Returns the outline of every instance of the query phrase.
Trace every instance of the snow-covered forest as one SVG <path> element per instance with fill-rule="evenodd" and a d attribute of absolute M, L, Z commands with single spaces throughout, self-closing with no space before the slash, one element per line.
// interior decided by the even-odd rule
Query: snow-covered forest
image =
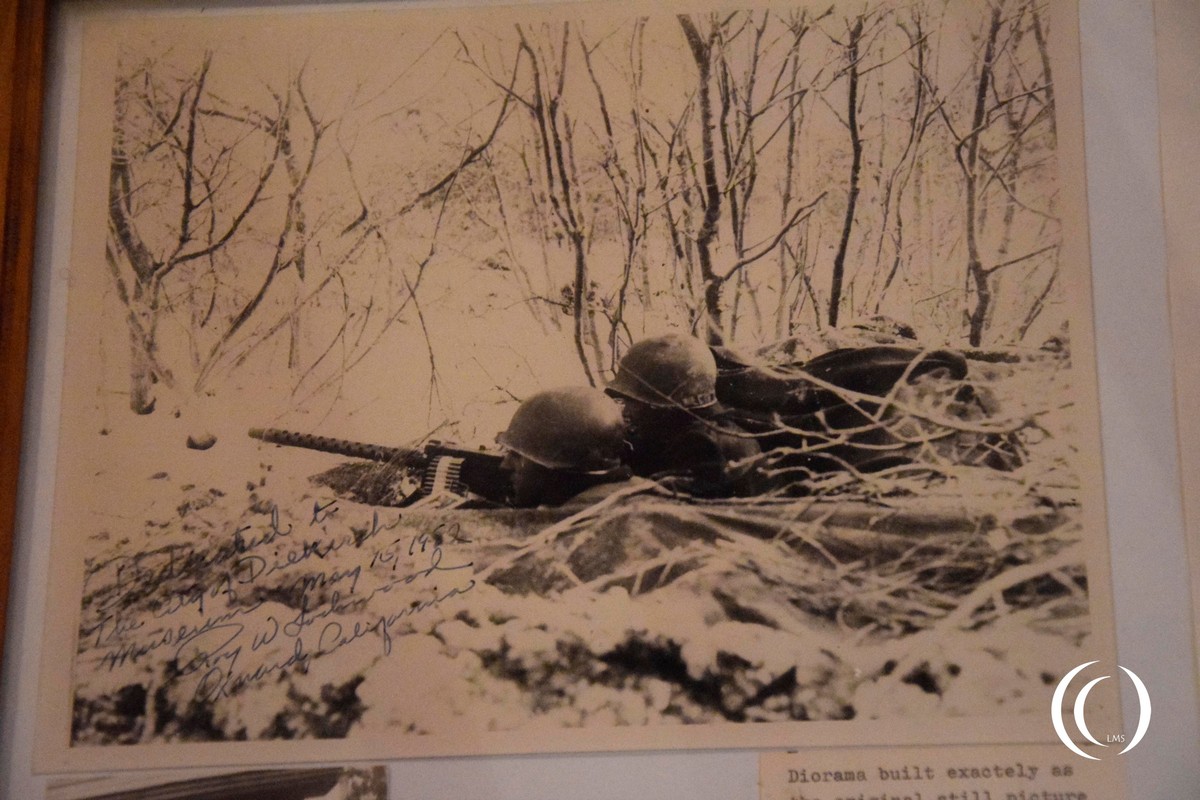
<path fill-rule="evenodd" d="M 1059 273 L 1054 101 L 1047 23 L 1039 2 L 917 0 L 824 8 L 799 4 L 758 10 L 584 20 L 559 8 L 496 26 L 469 16 L 422 15 L 385 33 L 370 25 L 260 39 L 209 34 L 125 42 L 116 78 L 107 260 L 113 287 L 104 355 L 110 379 L 139 414 L 266 381 L 282 394 L 274 414 L 300 407 L 349 412 L 336 398 L 361 395 L 355 376 L 402 374 L 410 435 L 548 385 L 604 381 L 631 341 L 674 328 L 749 351 L 794 336 L 807 356 L 838 332 L 880 315 L 912 327 L 922 342 L 966 348 L 1035 348 L 1066 324 Z"/>

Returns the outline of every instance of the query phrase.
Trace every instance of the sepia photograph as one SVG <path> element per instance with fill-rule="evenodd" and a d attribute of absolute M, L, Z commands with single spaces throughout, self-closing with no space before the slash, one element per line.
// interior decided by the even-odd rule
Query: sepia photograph
<path fill-rule="evenodd" d="M 1045 739 L 1054 688 L 1076 664 L 1113 653 L 1083 190 L 1075 4 L 1041 0 L 902 0 L 887 2 L 494 5 L 99 16 L 84 26 L 77 172 L 53 531 L 54 582 L 40 705 L 45 766 L 202 764 L 214 758 L 311 758 L 313 742 L 341 742 L 366 757 L 675 748 Z"/>

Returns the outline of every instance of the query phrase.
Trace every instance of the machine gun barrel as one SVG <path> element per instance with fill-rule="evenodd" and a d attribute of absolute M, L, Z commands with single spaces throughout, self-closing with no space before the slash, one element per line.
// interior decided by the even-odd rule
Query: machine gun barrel
<path fill-rule="evenodd" d="M 386 446 L 271 428 L 254 428 L 249 431 L 250 436 L 267 443 L 309 449 L 332 454 L 381 462 L 402 468 L 417 476 L 422 486 L 410 496 L 410 501 L 416 501 L 420 497 L 447 493 L 464 496 L 474 495 L 496 504 L 506 504 L 511 493 L 510 479 L 502 468 L 502 454 L 447 445 L 432 441 L 419 449 Z"/>
<path fill-rule="evenodd" d="M 394 464 L 416 469 L 425 467 L 431 458 L 423 451 L 418 449 L 393 447 L 272 428 L 254 428 L 249 431 L 250 437 L 272 444 L 304 448 L 332 454 Z"/>

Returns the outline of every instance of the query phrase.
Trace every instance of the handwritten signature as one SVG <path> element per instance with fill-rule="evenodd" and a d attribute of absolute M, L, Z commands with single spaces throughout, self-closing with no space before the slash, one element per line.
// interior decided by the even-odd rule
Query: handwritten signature
<path fill-rule="evenodd" d="M 94 566 L 89 576 L 97 596 L 80 631 L 80 650 L 99 651 L 99 668 L 112 671 L 152 658 L 165 665 L 167 679 L 195 678 L 195 699 L 206 702 L 235 695 L 244 688 L 293 669 L 307 670 L 311 662 L 373 639 L 384 657 L 394 652 L 400 621 L 417 616 L 474 590 L 473 562 L 452 551 L 458 546 L 472 544 L 456 523 L 440 524 L 431 531 L 391 537 L 382 535 L 402 528 L 401 514 L 385 523 L 376 511 L 365 526 L 341 525 L 336 503 L 314 503 L 306 528 L 282 523 L 278 508 L 272 508 L 263 524 L 239 526 L 225 542 L 206 551 L 192 546 L 167 547 L 110 560 Z M 281 599 L 290 613 L 278 613 Z"/>

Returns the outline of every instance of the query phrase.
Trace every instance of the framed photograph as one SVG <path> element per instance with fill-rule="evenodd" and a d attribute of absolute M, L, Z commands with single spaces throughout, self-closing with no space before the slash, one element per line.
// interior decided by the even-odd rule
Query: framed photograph
<path fill-rule="evenodd" d="M 1084 177 L 1078 10 L 1074 2 L 670 3 L 605 3 L 95 9 L 68 32 L 79 70 L 63 89 L 75 118 L 60 129 L 72 193 L 68 241 L 47 288 L 50 325 L 51 490 L 40 518 L 54 574 L 46 589 L 34 756 L 37 772 L 519 754 L 1042 742 L 1069 749 L 1122 726 L 1116 679 L 1095 687 L 1079 735 L 1059 743 L 1064 691 L 1087 662 L 1116 663 Z"/>

